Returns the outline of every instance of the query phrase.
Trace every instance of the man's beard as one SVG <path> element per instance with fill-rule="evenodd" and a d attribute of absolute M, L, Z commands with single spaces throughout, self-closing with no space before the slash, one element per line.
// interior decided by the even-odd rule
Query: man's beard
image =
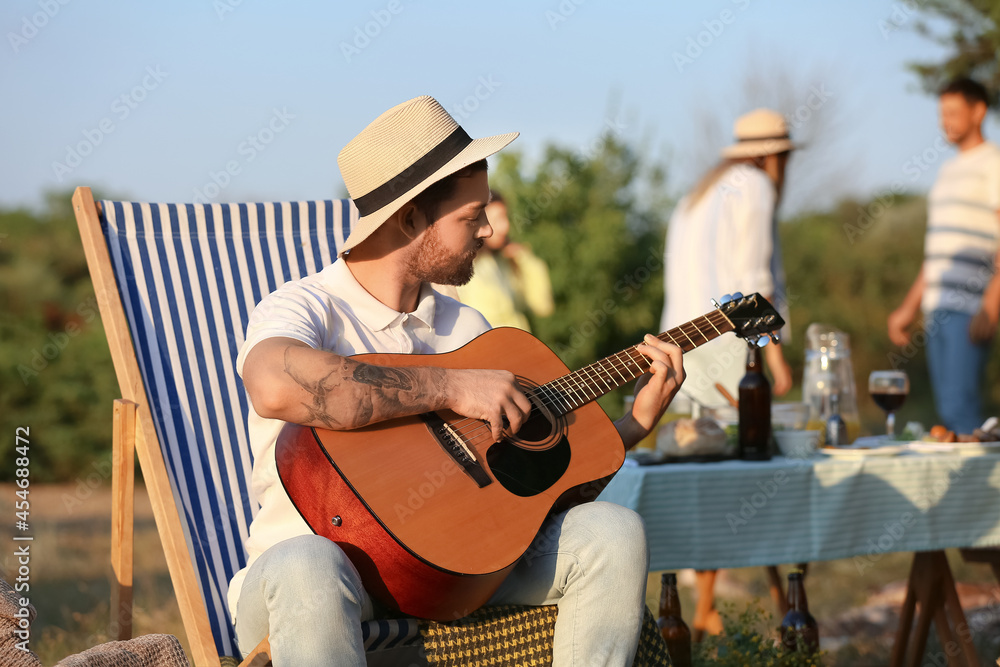
<path fill-rule="evenodd" d="M 974 132 L 974 128 L 970 126 L 964 132 L 955 134 L 954 138 L 946 137 L 949 143 L 955 146 L 963 144 Z"/>
<path fill-rule="evenodd" d="M 474 272 L 474 261 L 478 251 L 484 243 L 483 238 L 477 241 L 476 249 L 457 256 L 449 256 L 441 244 L 437 228 L 432 226 L 408 258 L 408 268 L 412 276 L 423 282 L 457 286 L 466 285 L 471 279 Z"/>

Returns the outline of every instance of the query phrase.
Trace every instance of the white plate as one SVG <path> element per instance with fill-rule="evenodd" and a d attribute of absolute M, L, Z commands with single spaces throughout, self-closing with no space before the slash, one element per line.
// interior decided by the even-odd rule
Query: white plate
<path fill-rule="evenodd" d="M 956 453 L 963 456 L 980 456 L 988 454 L 1000 453 L 1000 442 L 961 442 L 949 443 L 927 442 L 919 441 L 909 443 L 905 446 L 911 451 L 927 453 Z"/>
<path fill-rule="evenodd" d="M 864 446 L 860 446 L 854 445 L 836 448 L 819 448 L 818 452 L 827 456 L 838 458 L 860 458 L 872 456 L 893 456 L 898 455 L 905 450 L 905 445 L 886 445 L 870 447 Z"/>
<path fill-rule="evenodd" d="M 847 446 L 848 448 L 867 449 L 891 445 L 903 445 L 906 441 L 897 440 L 887 435 L 874 435 L 872 436 L 863 436 L 858 438 L 851 444 Z"/>

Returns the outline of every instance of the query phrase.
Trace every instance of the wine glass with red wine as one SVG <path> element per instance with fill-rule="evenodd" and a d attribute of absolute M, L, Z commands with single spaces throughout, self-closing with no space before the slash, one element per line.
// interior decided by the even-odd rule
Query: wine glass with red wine
<path fill-rule="evenodd" d="M 886 423 L 887 433 L 890 438 L 894 437 L 894 425 L 895 421 L 894 414 L 904 403 L 909 392 L 910 386 L 908 375 L 903 371 L 895 370 L 891 371 L 872 371 L 869 378 L 869 393 L 876 404 L 888 414 Z"/>

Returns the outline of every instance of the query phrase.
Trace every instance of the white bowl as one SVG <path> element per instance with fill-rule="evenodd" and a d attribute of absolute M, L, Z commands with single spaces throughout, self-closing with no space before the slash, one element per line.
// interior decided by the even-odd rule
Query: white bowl
<path fill-rule="evenodd" d="M 771 408 L 772 414 L 772 425 L 777 430 L 781 429 L 788 430 L 801 430 L 805 428 L 809 417 L 809 404 L 801 402 L 795 402 L 793 403 L 773 403 Z"/>
<path fill-rule="evenodd" d="M 786 458 L 808 458 L 817 452 L 820 432 L 814 430 L 775 430 L 774 435 L 779 449 Z"/>

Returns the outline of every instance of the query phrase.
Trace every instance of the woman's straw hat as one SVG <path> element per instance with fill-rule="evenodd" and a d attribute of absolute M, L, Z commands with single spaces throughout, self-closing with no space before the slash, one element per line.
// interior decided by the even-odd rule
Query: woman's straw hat
<path fill-rule="evenodd" d="M 338 163 L 346 186 L 361 216 L 341 250 L 341 255 L 361 243 L 404 204 L 436 182 L 501 150 L 519 136 L 517 132 L 473 140 L 436 100 L 428 96 L 422 96 L 393 107 L 381 115 L 347 144 L 338 156 Z"/>
<path fill-rule="evenodd" d="M 738 118 L 734 125 L 734 133 L 735 143 L 723 149 L 722 154 L 724 158 L 734 158 L 757 157 L 793 150 L 797 147 L 791 142 L 787 123 L 782 115 L 774 111 L 766 109 L 757 109 Z"/>

